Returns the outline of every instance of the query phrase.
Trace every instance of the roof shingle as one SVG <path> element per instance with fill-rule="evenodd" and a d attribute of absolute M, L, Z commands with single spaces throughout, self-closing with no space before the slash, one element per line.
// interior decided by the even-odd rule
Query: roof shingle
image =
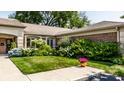
<path fill-rule="evenodd" d="M 118 27 L 123 26 L 124 26 L 124 22 L 120 22 L 106 21 L 101 21 L 103 22 L 99 22 L 95 24 L 90 25 L 86 27 L 81 28 L 69 31 L 68 33 L 68 31 L 64 31 L 61 33 L 57 33 L 57 35 L 61 35 L 74 33 L 81 32 L 90 31 L 102 29 L 109 28 L 117 27 L 118 25 Z"/>
<path fill-rule="evenodd" d="M 15 19 L 8 19 L 0 18 L 0 25 L 5 26 L 20 27 L 26 27 L 22 24 L 21 23 L 21 22 Z"/>
<path fill-rule="evenodd" d="M 40 25 L 33 24 L 25 23 L 21 23 L 25 26 L 27 27 L 23 30 L 25 30 L 25 34 L 34 34 L 47 35 L 56 35 L 58 33 L 62 33 L 64 31 L 68 31 L 71 29 L 57 27 L 48 26 Z"/>

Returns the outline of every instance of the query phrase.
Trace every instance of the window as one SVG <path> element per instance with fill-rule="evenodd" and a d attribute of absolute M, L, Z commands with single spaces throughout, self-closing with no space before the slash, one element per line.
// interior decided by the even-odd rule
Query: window
<path fill-rule="evenodd" d="M 52 48 L 53 46 L 53 39 L 51 38 L 47 38 L 47 44 L 51 46 Z"/>
<path fill-rule="evenodd" d="M 40 39 L 40 38 L 44 40 L 46 43 L 47 41 L 47 44 L 51 44 L 48 42 L 50 42 L 48 38 L 46 42 L 46 38 L 47 37 L 35 36 L 30 36 L 32 37 L 27 37 L 27 47 L 30 48 L 34 48 L 35 46 L 32 42 L 32 40 L 36 39 Z"/>
<path fill-rule="evenodd" d="M 49 37 L 47 40 L 47 44 L 49 45 Z"/>
<path fill-rule="evenodd" d="M 47 44 L 51 46 L 51 41 L 52 39 L 51 38 L 47 38 Z"/>
<path fill-rule="evenodd" d="M 50 44 L 52 48 L 53 46 L 53 41 L 52 38 Z"/>
<path fill-rule="evenodd" d="M 30 44 L 31 41 L 30 38 L 27 38 L 27 47 L 28 47 L 32 46 Z"/>

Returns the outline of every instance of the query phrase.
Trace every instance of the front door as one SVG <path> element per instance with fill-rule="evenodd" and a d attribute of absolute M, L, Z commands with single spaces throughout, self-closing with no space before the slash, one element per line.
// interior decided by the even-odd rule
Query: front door
<path fill-rule="evenodd" d="M 0 54 L 6 53 L 6 40 L 4 39 L 0 39 Z"/>

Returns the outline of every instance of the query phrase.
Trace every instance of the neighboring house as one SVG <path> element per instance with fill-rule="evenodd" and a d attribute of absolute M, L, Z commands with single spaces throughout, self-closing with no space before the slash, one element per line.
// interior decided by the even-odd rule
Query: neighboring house
<path fill-rule="evenodd" d="M 36 38 L 41 38 L 47 42 L 47 44 L 51 45 L 52 47 L 56 47 L 57 45 L 57 41 L 65 36 L 69 37 L 72 40 L 74 40 L 78 38 L 85 38 L 90 39 L 96 41 L 100 40 L 105 41 L 113 41 L 120 42 L 122 46 L 120 47 L 123 47 L 124 39 L 124 22 L 119 22 L 103 21 L 89 26 L 78 29 L 72 30 L 74 29 L 70 29 L 55 27 L 40 25 L 26 23 L 22 23 L 15 19 L 6 19 L 0 18 L 0 53 L 5 53 L 9 50 L 10 46 L 10 43 L 13 41 L 17 43 L 17 47 L 21 48 L 25 48 L 32 47 L 31 39 L 32 40 Z"/>

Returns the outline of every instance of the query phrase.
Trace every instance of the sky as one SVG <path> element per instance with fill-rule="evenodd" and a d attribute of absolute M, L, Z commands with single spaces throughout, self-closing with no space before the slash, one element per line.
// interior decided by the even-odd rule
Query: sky
<path fill-rule="evenodd" d="M 122 11 L 86 11 L 86 15 L 87 15 L 89 20 L 91 20 L 91 23 L 96 23 L 102 21 L 118 21 L 121 22 L 119 21 L 124 22 L 124 19 L 120 19 L 120 16 L 124 15 L 124 12 Z M 0 18 L 8 18 L 8 15 L 14 13 L 14 11 L 0 11 Z"/>

